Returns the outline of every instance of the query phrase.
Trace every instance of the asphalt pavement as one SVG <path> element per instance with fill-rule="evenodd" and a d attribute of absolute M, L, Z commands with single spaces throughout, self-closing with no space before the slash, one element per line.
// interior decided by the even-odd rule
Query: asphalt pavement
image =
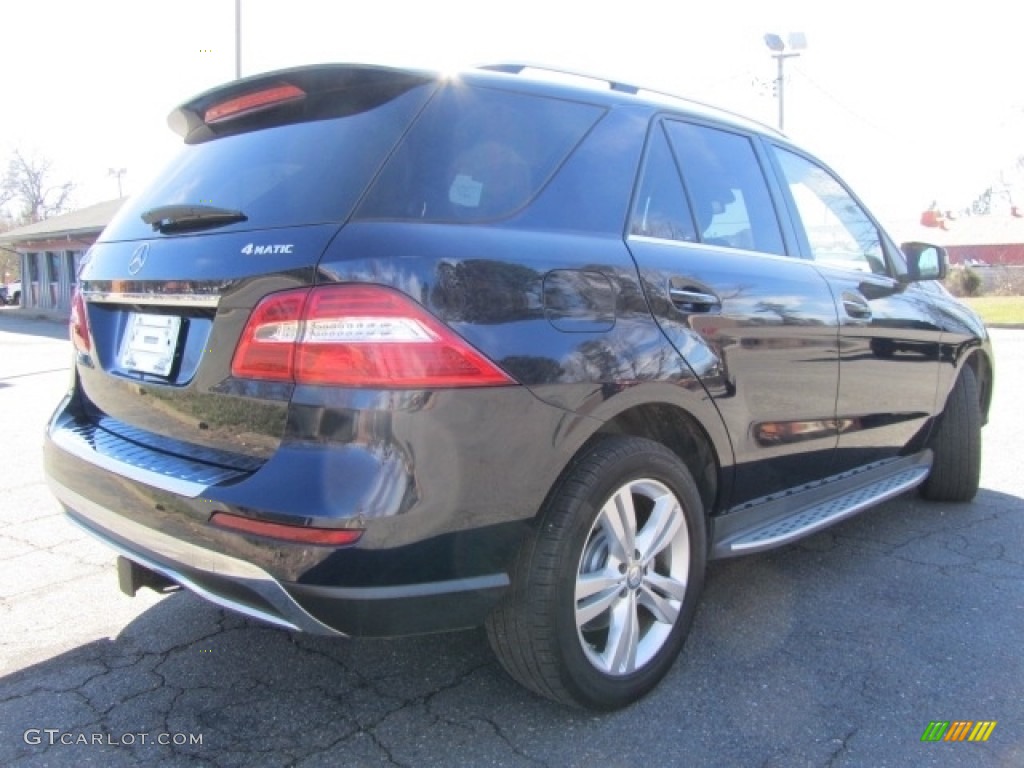
<path fill-rule="evenodd" d="M 335 640 L 291 634 L 221 610 L 185 592 L 162 596 L 145 590 L 132 600 L 118 592 L 111 553 L 67 523 L 45 485 L 41 465 L 42 428 L 68 382 L 69 349 L 63 325 L 0 309 L 0 766 L 543 766 L 780 766 L 1024 766 L 1024 474 L 1019 457 L 1024 415 L 1019 385 L 1024 378 L 1024 331 L 994 330 L 998 374 L 991 424 L 985 429 L 982 489 L 973 504 L 938 505 L 908 494 L 817 535 L 770 553 L 712 564 L 696 624 L 680 660 L 653 695 L 623 711 L 603 716 L 569 710 L 533 696 L 512 682 L 493 659 L 482 631 L 392 640 Z M 987 742 L 921 741 L 931 721 L 995 721 Z"/>

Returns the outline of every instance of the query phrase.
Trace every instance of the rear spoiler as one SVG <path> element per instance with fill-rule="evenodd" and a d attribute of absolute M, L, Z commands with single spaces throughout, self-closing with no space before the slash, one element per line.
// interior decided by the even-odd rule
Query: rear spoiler
<path fill-rule="evenodd" d="M 168 126 L 188 144 L 200 143 L 223 135 L 264 127 L 269 122 L 292 122 L 329 117 L 362 110 L 389 100 L 415 86 L 437 80 L 439 76 L 431 72 L 366 65 L 329 64 L 300 67 L 265 73 L 234 81 L 202 93 L 173 110 L 167 118 Z M 366 91 L 366 98 L 340 100 L 332 97 L 342 92 L 357 90 Z"/>

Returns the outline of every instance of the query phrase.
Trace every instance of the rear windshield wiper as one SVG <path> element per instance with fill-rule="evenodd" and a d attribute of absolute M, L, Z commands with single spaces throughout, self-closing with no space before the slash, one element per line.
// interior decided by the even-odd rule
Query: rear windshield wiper
<path fill-rule="evenodd" d="M 140 215 L 144 222 L 151 225 L 155 231 L 164 233 L 221 226 L 238 222 L 246 221 L 248 217 L 241 211 L 205 205 L 178 205 L 157 206 Z"/>

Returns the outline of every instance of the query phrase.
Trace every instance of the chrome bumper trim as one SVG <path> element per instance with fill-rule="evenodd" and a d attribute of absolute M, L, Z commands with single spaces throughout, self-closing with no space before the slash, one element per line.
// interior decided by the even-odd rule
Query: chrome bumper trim
<path fill-rule="evenodd" d="M 304 610 L 271 575 L 253 564 L 175 538 L 126 518 L 95 503 L 68 488 L 51 477 L 48 482 L 52 491 L 66 508 L 69 518 L 84 530 L 127 558 L 166 577 L 214 603 L 223 607 L 286 629 L 322 635 L 340 636 L 344 634 L 324 624 Z M 273 608 L 273 612 L 212 591 L 189 577 L 184 569 L 199 571 L 218 578 L 226 578 L 252 591 Z M 116 538 L 131 542 L 136 548 L 127 546 Z M 182 571 L 175 568 L 174 564 L 180 564 Z"/>
<path fill-rule="evenodd" d="M 176 307 L 217 308 L 220 300 L 220 295 L 185 293 L 167 293 L 163 294 L 142 292 L 120 292 L 93 290 L 86 290 L 81 293 L 87 302 L 94 303 L 103 303 L 129 305 L 164 306 Z"/>

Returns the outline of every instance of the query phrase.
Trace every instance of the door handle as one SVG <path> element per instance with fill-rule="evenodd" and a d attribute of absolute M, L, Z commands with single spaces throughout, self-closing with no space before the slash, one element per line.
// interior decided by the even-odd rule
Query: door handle
<path fill-rule="evenodd" d="M 843 307 L 849 317 L 860 320 L 870 320 L 872 317 L 872 311 L 867 301 L 862 297 L 856 294 L 849 292 L 844 292 L 842 296 Z"/>
<path fill-rule="evenodd" d="M 691 286 L 681 288 L 669 287 L 669 294 L 672 302 L 681 308 L 690 311 L 706 312 L 721 305 L 720 299 L 714 295 L 697 289 Z"/>

